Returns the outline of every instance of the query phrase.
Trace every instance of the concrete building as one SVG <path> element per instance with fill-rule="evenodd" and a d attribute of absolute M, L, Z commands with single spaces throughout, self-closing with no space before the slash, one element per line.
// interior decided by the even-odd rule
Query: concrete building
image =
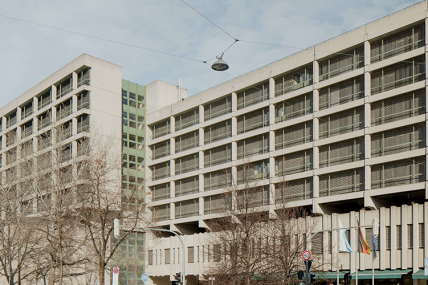
<path fill-rule="evenodd" d="M 210 229 L 207 222 L 224 214 L 225 201 L 222 195 L 230 186 L 239 187 L 240 175 L 239 166 L 250 160 L 254 170 L 253 180 L 265 187 L 253 202 L 255 207 L 274 216 L 277 205 L 285 203 L 287 207 L 304 207 L 316 216 L 317 228 L 327 229 L 336 226 L 339 214 L 345 226 L 355 225 L 357 215 L 364 225 L 370 225 L 373 217 L 380 218 L 380 253 L 375 265 L 377 278 L 385 280 L 397 273 L 396 283 L 419 282 L 424 258 L 428 258 L 428 252 L 425 247 L 427 226 L 426 203 L 428 197 L 427 180 L 427 83 L 426 68 L 427 48 L 426 44 L 428 15 L 427 2 L 423 2 L 346 33 L 179 102 L 147 114 L 147 181 L 149 209 L 158 225 L 184 234 L 186 242 L 188 283 L 194 284 L 207 278 L 212 260 L 203 257 L 202 247 L 208 248 Z M 170 284 L 175 273 L 180 271 L 180 246 L 176 237 L 151 238 L 147 242 L 148 254 L 147 271 L 151 277 L 150 284 Z M 348 272 L 355 277 L 356 263 L 355 254 L 341 254 L 341 274 Z M 371 267 L 368 257 L 360 256 L 358 268 L 362 277 Z M 322 269 L 327 272 L 336 270 L 335 266 L 326 266 Z M 327 238 L 322 242 L 326 245 L 320 254 L 327 255 Z M 288 187 L 278 187 L 285 178 Z M 352 247 L 356 250 L 357 242 L 351 238 Z"/>
<path fill-rule="evenodd" d="M 126 189 L 138 189 L 140 197 L 145 197 L 144 188 L 146 157 L 145 153 L 146 135 L 146 111 L 162 107 L 163 102 L 178 102 L 178 91 L 176 86 L 158 80 L 145 86 L 123 80 L 121 67 L 91 56 L 83 54 L 5 106 L 0 109 L 0 171 L 2 175 L 3 183 L 9 183 L 7 175 L 8 171 L 21 167 L 18 161 L 22 155 L 20 151 L 21 145 L 31 145 L 35 156 L 30 159 L 37 159 L 37 155 L 54 149 L 59 140 L 66 146 L 61 154 L 64 166 L 71 165 L 81 154 L 82 143 L 94 136 L 107 136 L 123 156 L 122 175 L 124 195 L 128 194 Z M 132 268 L 123 267 L 120 259 L 114 260 L 115 264 L 121 266 L 121 284 L 137 284 L 144 266 L 144 255 L 138 255 L 135 249 L 135 244 L 141 245 L 144 240 L 143 234 L 135 233 L 130 236 L 120 248 L 118 256 L 125 256 L 127 261 L 132 261 Z M 48 188 L 44 193 L 39 193 L 29 197 L 27 210 L 28 214 L 36 213 L 39 209 L 40 197 L 48 199 L 52 198 Z M 60 138 L 53 134 L 57 126 L 62 126 L 66 134 Z M 148 91 L 162 93 L 162 101 L 156 96 L 146 96 Z M 182 98 L 187 96 L 186 90 L 181 90 Z M 16 181 L 17 187 L 25 187 Z M 29 181 L 33 178 L 29 175 Z"/>

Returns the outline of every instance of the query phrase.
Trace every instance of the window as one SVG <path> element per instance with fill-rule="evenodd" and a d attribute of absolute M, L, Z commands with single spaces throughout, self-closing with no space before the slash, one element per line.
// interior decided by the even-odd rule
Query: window
<path fill-rule="evenodd" d="M 221 248 L 220 244 L 215 244 L 213 247 L 213 261 L 216 262 L 220 262 L 221 260 Z"/>
<path fill-rule="evenodd" d="M 89 124 L 89 115 L 85 114 L 83 115 L 78 117 L 77 120 L 77 133 L 86 132 L 88 132 L 90 127 Z"/>
<path fill-rule="evenodd" d="M 402 227 L 401 225 L 397 225 L 396 228 L 396 245 L 397 249 L 402 249 Z"/>
<path fill-rule="evenodd" d="M 148 250 L 148 265 L 153 265 L 153 250 Z"/>
<path fill-rule="evenodd" d="M 68 116 L 72 113 L 72 108 L 71 99 L 62 103 L 56 107 L 57 111 L 57 116 L 56 116 L 58 121 Z"/>
<path fill-rule="evenodd" d="M 48 105 L 52 102 L 51 89 L 49 89 L 37 97 L 38 99 L 38 110 L 40 110 Z"/>
<path fill-rule="evenodd" d="M 33 114 L 33 104 L 32 100 L 21 106 L 21 119 L 25 119 L 26 118 L 32 114 Z"/>
<path fill-rule="evenodd" d="M 425 236 L 424 223 L 419 223 L 419 248 L 424 248 L 425 246 Z"/>
<path fill-rule="evenodd" d="M 90 69 L 88 68 L 82 70 L 77 72 L 78 80 L 77 87 L 79 87 L 83 85 L 89 85 L 90 83 Z"/>
<path fill-rule="evenodd" d="M 171 251 L 170 249 L 166 249 L 164 250 L 165 264 L 170 264 L 171 262 L 170 263 L 171 255 Z"/>
<path fill-rule="evenodd" d="M 77 95 L 77 109 L 78 111 L 82 109 L 89 109 L 90 103 L 90 98 L 89 91 L 88 91 L 81 93 Z"/>
<path fill-rule="evenodd" d="M 13 125 L 17 122 L 17 117 L 16 110 L 12 112 L 7 115 L 6 116 L 7 128 L 11 127 Z"/>
<path fill-rule="evenodd" d="M 51 116 L 51 112 L 49 111 L 46 112 L 42 114 L 38 117 L 38 130 L 40 130 L 50 125 L 52 120 Z"/>
<path fill-rule="evenodd" d="M 32 120 L 26 123 L 27 124 L 22 125 L 21 130 L 21 134 L 22 138 L 24 138 L 30 136 L 33 132 L 33 127 Z"/>
<path fill-rule="evenodd" d="M 413 224 L 408 224 L 407 227 L 407 241 L 408 249 L 413 249 Z"/>
<path fill-rule="evenodd" d="M 188 263 L 194 263 L 194 247 L 188 247 Z"/>
<path fill-rule="evenodd" d="M 57 99 L 58 99 L 64 96 L 70 92 L 72 91 L 72 77 L 71 75 L 56 85 L 57 91 Z"/>
<path fill-rule="evenodd" d="M 389 250 L 391 249 L 391 228 L 390 226 L 386 226 L 386 249 Z"/>

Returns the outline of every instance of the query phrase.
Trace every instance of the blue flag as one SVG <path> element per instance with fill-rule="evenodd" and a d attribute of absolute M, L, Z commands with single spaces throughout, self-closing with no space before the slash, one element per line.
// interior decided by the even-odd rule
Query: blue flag
<path fill-rule="evenodd" d="M 372 238 L 374 247 L 373 253 L 374 251 L 374 259 L 378 258 L 377 257 L 376 248 L 377 248 L 376 241 L 376 237 L 373 236 Z"/>

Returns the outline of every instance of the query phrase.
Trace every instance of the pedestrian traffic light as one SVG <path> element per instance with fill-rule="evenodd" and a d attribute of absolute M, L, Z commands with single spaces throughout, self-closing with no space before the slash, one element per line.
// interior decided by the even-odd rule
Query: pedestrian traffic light
<path fill-rule="evenodd" d="M 301 270 L 299 270 L 297 274 L 299 280 L 302 280 L 304 276 L 304 272 Z"/>
<path fill-rule="evenodd" d="M 309 284 L 313 284 L 315 280 L 314 281 L 315 275 L 316 274 L 310 274 L 309 277 Z"/>

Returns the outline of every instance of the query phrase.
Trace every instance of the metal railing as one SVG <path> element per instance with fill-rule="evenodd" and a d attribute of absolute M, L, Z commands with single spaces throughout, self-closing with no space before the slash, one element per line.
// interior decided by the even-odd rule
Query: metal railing
<path fill-rule="evenodd" d="M 407 85 L 424 80 L 425 80 L 425 73 L 420 73 L 418 74 L 417 74 L 400 79 L 385 84 L 383 83 L 379 86 L 372 87 L 371 89 L 371 93 L 374 94 L 382 93 L 383 92 L 401 87 Z M 383 80 L 383 75 L 381 78 L 382 82 Z"/>
<path fill-rule="evenodd" d="M 352 63 L 352 64 L 341 67 L 334 70 L 330 70 L 326 73 L 321 75 L 319 75 L 319 81 L 322 81 L 339 75 L 348 71 L 351 71 L 360 68 L 359 65 L 364 63 L 364 60 L 360 60 L 360 61 Z"/>
<path fill-rule="evenodd" d="M 339 99 L 339 100 L 340 101 L 333 105 L 334 106 L 339 105 L 357 100 L 362 98 L 365 96 L 361 96 L 360 98 L 360 94 L 364 94 L 364 91 L 360 91 L 360 92 L 353 93 L 349 95 L 345 96 L 341 96 Z M 332 107 L 330 98 L 328 98 L 328 102 L 323 103 L 319 104 L 319 106 L 320 110 L 323 109 L 331 108 Z"/>
<path fill-rule="evenodd" d="M 378 62 L 396 55 L 400 54 L 405 53 L 412 50 L 417 46 L 419 42 L 422 42 L 426 40 L 424 39 L 423 39 L 416 41 L 412 41 L 411 43 L 404 45 L 400 47 L 395 48 L 385 52 L 384 53 L 383 48 L 384 46 L 381 47 L 381 52 L 377 55 L 371 56 L 371 61 Z M 375 61 L 373 60 L 377 58 L 379 58 L 379 60 Z M 409 47 L 411 48 L 407 50 L 405 49 Z M 402 52 L 399 51 L 402 50 Z"/>
<path fill-rule="evenodd" d="M 237 132 L 238 134 L 242 134 L 247 132 L 253 130 L 264 127 L 269 125 L 269 120 L 263 120 L 263 121 L 247 126 L 245 126 L 245 120 L 244 123 L 244 127 L 238 129 Z"/>

